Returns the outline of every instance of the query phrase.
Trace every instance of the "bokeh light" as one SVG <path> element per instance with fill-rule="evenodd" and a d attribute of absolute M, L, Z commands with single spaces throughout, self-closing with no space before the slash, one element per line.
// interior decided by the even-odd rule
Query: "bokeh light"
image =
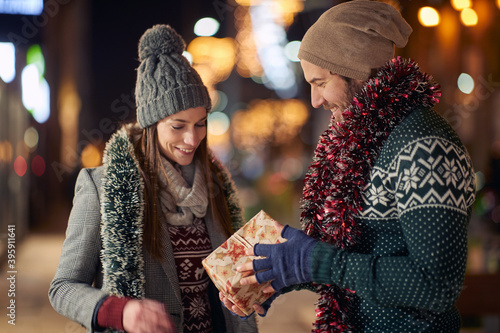
<path fill-rule="evenodd" d="M 458 11 L 460 11 L 466 8 L 468 8 L 472 5 L 470 0 L 452 0 L 451 3 L 454 9 Z"/>
<path fill-rule="evenodd" d="M 44 0 L 25 0 L 21 1 L 19 0 L 17 1 L 0 1 L 0 13 L 10 14 L 33 15 L 38 15 L 42 14 L 44 7 Z"/>
<path fill-rule="evenodd" d="M 36 121 L 40 124 L 45 122 L 49 119 L 50 115 L 50 88 L 47 81 L 43 77 L 40 81 L 39 86 L 38 99 L 34 109 L 33 110 L 33 116 Z"/>
<path fill-rule="evenodd" d="M 207 17 L 201 19 L 197 21 L 194 27 L 194 33 L 198 36 L 211 36 L 215 35 L 218 31 L 220 26 L 220 23 L 216 20 L 213 18 Z"/>
<path fill-rule="evenodd" d="M 229 118 L 225 113 L 221 112 L 211 112 L 208 116 L 207 123 L 208 121 L 208 127 L 207 129 L 210 134 L 215 135 L 221 135 L 227 132 L 229 128 L 230 124 L 230 120 Z"/>
<path fill-rule="evenodd" d="M 439 14 L 437 10 L 431 7 L 426 6 L 419 9 L 418 16 L 419 21 L 423 26 L 430 27 L 436 26 L 440 23 L 440 18 Z"/>
<path fill-rule="evenodd" d="M 199 73 L 204 83 L 210 87 L 217 83 L 226 79 L 233 69 L 236 59 L 236 48 L 234 40 L 229 37 L 224 38 L 206 37 L 197 37 L 188 44 L 187 51 L 192 55 L 194 67 Z"/>
<path fill-rule="evenodd" d="M 31 168 L 33 173 L 37 176 L 42 176 L 44 173 L 46 169 L 46 165 L 45 160 L 39 155 L 37 155 L 32 159 L 31 164 Z"/>
<path fill-rule="evenodd" d="M 39 89 L 39 81 L 40 75 L 37 66 L 33 64 L 26 66 L 23 70 L 21 74 L 22 84 L 22 100 L 23 104 L 27 110 L 32 111 L 36 104 L 36 100 Z"/>
<path fill-rule="evenodd" d="M 193 58 L 192 54 L 187 51 L 184 51 L 182 54 L 189 62 L 192 66 L 193 62 Z"/>
<path fill-rule="evenodd" d="M 100 165 L 101 165 L 102 156 L 101 152 L 96 146 L 92 144 L 88 144 L 82 151 L 81 155 L 81 159 L 82 165 L 85 168 L 89 168 L 96 167 Z"/>
<path fill-rule="evenodd" d="M 22 102 L 25 107 L 33 116 L 36 121 L 40 123 L 47 121 L 50 116 L 50 89 L 46 79 L 40 76 L 39 67 L 34 64 L 28 64 L 23 70 L 21 74 L 22 84 L 21 83 L 22 91 Z"/>
<path fill-rule="evenodd" d="M 241 6 L 250 6 L 255 2 L 257 1 L 255 0 L 235 0 L 236 3 Z"/>
<path fill-rule="evenodd" d="M 222 111 L 227 107 L 228 103 L 228 98 L 226 93 L 220 90 L 215 90 L 213 96 L 211 96 L 213 105 L 212 108 L 212 112 Z"/>
<path fill-rule="evenodd" d="M 24 176 L 27 170 L 27 163 L 23 156 L 19 156 L 15 159 L 14 164 L 14 170 L 16 174 L 20 177 Z"/>
<path fill-rule="evenodd" d="M 298 92 L 294 71 L 291 63 L 285 54 L 285 46 L 288 42 L 285 27 L 276 19 L 280 15 L 272 10 L 273 3 L 268 2 L 262 2 L 257 5 L 251 7 L 250 12 L 253 35 L 255 42 L 257 53 L 266 77 L 269 81 L 265 86 L 270 89 L 273 89 L 280 98 L 292 98 L 296 96 Z"/>
<path fill-rule="evenodd" d="M 476 12 L 471 8 L 467 8 L 463 9 L 460 15 L 461 20 L 464 25 L 467 26 L 473 26 L 477 25 L 478 21 L 478 16 Z"/>
<path fill-rule="evenodd" d="M 13 152 L 12 144 L 8 141 L 3 141 L 1 142 L 0 143 L 0 162 L 5 162 L 9 163 L 12 160 Z"/>
<path fill-rule="evenodd" d="M 44 76 L 45 70 L 45 60 L 42 51 L 41 46 L 37 44 L 33 44 L 35 45 L 30 46 L 28 50 L 27 49 L 26 60 L 26 64 L 29 65 L 33 64 L 37 67 L 40 78 Z"/>
<path fill-rule="evenodd" d="M 37 147 L 39 140 L 39 136 L 38 132 L 35 128 L 31 127 L 29 127 L 25 132 L 24 137 L 24 141 L 27 147 L 31 148 L 29 149 L 34 149 Z"/>
<path fill-rule="evenodd" d="M 458 78 L 457 83 L 459 90 L 466 94 L 470 94 L 473 90 L 475 85 L 473 78 L 468 74 L 466 73 L 461 73 Z"/>
<path fill-rule="evenodd" d="M 16 72 L 15 67 L 15 47 L 13 43 L 0 42 L 0 78 L 6 83 L 10 83 L 15 77 Z"/>
<path fill-rule="evenodd" d="M 234 143 L 238 149 L 247 150 L 259 149 L 270 143 L 275 144 L 282 144 L 290 141 L 293 137 L 297 136 L 300 130 L 307 120 L 309 115 L 308 109 L 304 102 L 296 99 L 282 100 L 257 100 L 250 101 L 247 109 L 243 110 L 239 110 L 233 115 L 232 120 L 231 130 Z"/>
<path fill-rule="evenodd" d="M 287 43 L 285 47 L 285 54 L 288 59 L 293 62 L 298 62 L 301 60 L 297 57 L 301 42 L 299 41 L 292 41 L 288 43 Z"/>

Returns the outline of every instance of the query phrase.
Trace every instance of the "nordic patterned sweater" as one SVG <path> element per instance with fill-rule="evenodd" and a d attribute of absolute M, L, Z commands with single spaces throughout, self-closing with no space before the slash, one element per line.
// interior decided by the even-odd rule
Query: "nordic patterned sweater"
<path fill-rule="evenodd" d="M 333 284 L 356 291 L 355 328 L 360 332 L 459 332 L 460 318 L 454 304 L 461 290 L 465 271 L 467 252 L 467 228 L 474 199 L 474 173 L 469 156 L 456 134 L 446 122 L 434 111 L 425 108 L 413 111 L 389 136 L 370 174 L 370 181 L 363 191 L 364 206 L 357 220 L 362 229 L 361 238 L 353 250 L 341 250 L 320 241 L 313 250 L 312 269 L 312 279 L 314 283 Z"/>

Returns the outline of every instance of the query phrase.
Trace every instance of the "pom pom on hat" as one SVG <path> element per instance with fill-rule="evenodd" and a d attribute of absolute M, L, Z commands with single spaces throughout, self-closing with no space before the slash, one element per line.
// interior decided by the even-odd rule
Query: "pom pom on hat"
<path fill-rule="evenodd" d="M 155 25 L 144 33 L 139 42 L 139 59 L 142 61 L 152 55 L 160 56 L 161 55 L 167 55 L 173 53 L 182 54 L 185 49 L 185 43 L 180 35 L 168 25 Z"/>
<path fill-rule="evenodd" d="M 202 107 L 206 108 L 208 112 L 211 108 L 211 103 L 207 88 L 203 83 L 199 75 L 182 54 L 185 47 L 185 43 L 181 36 L 168 25 L 155 25 L 144 33 L 139 42 L 139 58 L 141 62 L 137 70 L 137 80 L 135 90 L 137 109 L 137 120 L 141 128 L 146 128 L 171 115 L 191 108 Z"/>

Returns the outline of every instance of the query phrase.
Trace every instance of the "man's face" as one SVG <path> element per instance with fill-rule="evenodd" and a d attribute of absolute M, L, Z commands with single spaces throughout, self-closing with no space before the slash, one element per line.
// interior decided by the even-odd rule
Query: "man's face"
<path fill-rule="evenodd" d="M 318 108 L 322 106 L 324 109 L 332 112 L 337 122 L 342 122 L 342 112 L 351 104 L 354 91 L 344 79 L 340 76 L 331 72 L 328 70 L 315 65 L 305 60 L 300 60 L 301 64 L 306 81 L 311 85 L 311 103 L 314 108 Z M 362 81 L 356 80 L 355 79 L 354 86 L 362 86 Z"/>

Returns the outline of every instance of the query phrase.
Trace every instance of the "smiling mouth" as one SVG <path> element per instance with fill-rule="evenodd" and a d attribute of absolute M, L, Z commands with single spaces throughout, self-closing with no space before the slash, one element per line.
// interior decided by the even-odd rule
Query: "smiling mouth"
<path fill-rule="evenodd" d="M 193 149 L 188 149 L 180 148 L 176 148 L 183 152 L 189 154 L 193 152 L 195 150 Z"/>

